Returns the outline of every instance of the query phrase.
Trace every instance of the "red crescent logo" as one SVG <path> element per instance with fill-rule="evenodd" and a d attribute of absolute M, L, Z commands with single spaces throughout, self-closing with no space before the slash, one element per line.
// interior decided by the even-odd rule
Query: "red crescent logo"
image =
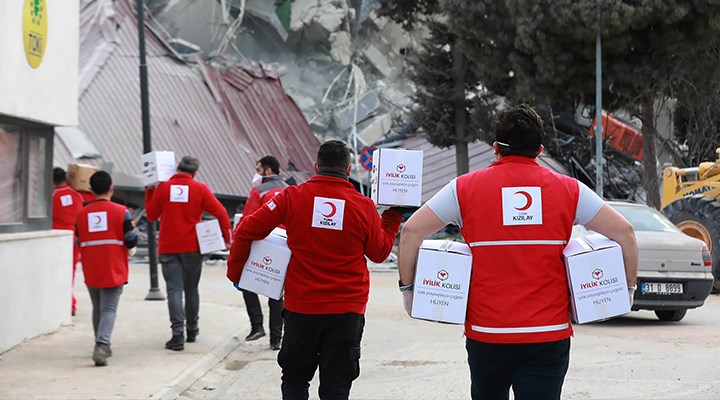
<path fill-rule="evenodd" d="M 102 222 L 102 218 L 98 215 L 95 216 L 95 220 L 94 224 L 96 224 L 96 225 L 101 223 Z"/>
<path fill-rule="evenodd" d="M 526 197 L 526 204 L 522 207 L 515 207 L 516 210 L 523 211 L 529 209 L 532 205 L 532 197 L 528 192 L 524 191 L 520 191 L 513 193 L 516 194 L 520 194 Z"/>
<path fill-rule="evenodd" d="M 324 202 L 323 205 L 327 204 L 328 205 L 330 206 L 331 210 L 331 212 L 327 214 L 323 213 L 320 213 L 326 218 L 331 218 L 336 214 L 337 210 L 336 206 L 331 202 Z"/>
<path fill-rule="evenodd" d="M 184 191 L 182 187 L 178 186 L 174 187 L 179 191 L 175 194 L 179 196 L 183 195 Z"/>

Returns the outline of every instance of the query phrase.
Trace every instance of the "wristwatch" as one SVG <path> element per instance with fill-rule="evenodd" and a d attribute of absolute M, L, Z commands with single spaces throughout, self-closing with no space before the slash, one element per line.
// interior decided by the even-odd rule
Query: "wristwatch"
<path fill-rule="evenodd" d="M 414 285 L 412 284 L 407 285 L 403 285 L 402 281 L 400 280 L 398 281 L 399 289 L 401 292 L 412 291 L 414 287 Z"/>

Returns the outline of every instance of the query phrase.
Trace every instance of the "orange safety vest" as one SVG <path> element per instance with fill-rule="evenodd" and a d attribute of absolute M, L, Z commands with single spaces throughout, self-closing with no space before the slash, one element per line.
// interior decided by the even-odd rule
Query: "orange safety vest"
<path fill-rule="evenodd" d="M 77 232 L 83 263 L 83 271 L 87 285 L 97 288 L 107 288 L 120 286 L 128 282 L 128 253 L 124 241 L 124 222 L 127 208 L 121 205 L 104 200 L 100 200 L 91 203 L 80 211 L 77 218 Z"/>
<path fill-rule="evenodd" d="M 579 188 L 576 180 L 556 173 L 538 165 L 534 159 L 520 156 L 505 156 L 488 168 L 460 176 L 457 181 L 457 192 L 463 227 L 461 231 L 472 252 L 473 258 L 472 272 L 465 328 L 466 337 L 477 341 L 491 343 L 534 343 L 556 341 L 570 337 L 572 333 L 569 317 L 569 296 L 567 279 L 563 259 L 563 250 L 570 237 L 579 197 Z"/>

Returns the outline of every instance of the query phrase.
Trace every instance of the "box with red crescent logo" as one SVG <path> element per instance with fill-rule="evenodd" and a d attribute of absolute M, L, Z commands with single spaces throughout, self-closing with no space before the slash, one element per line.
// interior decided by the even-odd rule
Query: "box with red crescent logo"
<path fill-rule="evenodd" d="M 240 288 L 277 300 L 283 297 L 286 272 L 291 256 L 291 252 L 287 245 L 287 236 L 285 230 L 276 227 L 265 239 L 253 242 L 249 256 L 244 266 L 239 283 Z"/>
<path fill-rule="evenodd" d="M 415 276 L 412 312 L 412 318 L 456 324 L 464 324 L 466 315 L 467 305 L 472 264 L 472 255 L 470 249 L 466 244 L 447 240 L 424 240 L 419 251 Z"/>
<path fill-rule="evenodd" d="M 217 219 L 212 219 L 198 223 L 195 227 L 201 254 L 207 254 L 219 251 L 225 250 L 226 246 L 219 223 Z"/>
<path fill-rule="evenodd" d="M 371 177 L 371 197 L 375 204 L 381 206 L 420 206 L 422 197 L 423 157 L 423 152 L 419 150 L 411 150 L 383 148 L 373 151 L 373 163 Z"/>
<path fill-rule="evenodd" d="M 600 234 L 594 233 L 571 239 L 564 251 L 564 258 L 570 294 L 570 311 L 573 322 L 580 324 L 597 321 L 619 316 L 631 312 L 622 252 L 619 244 Z"/>
<path fill-rule="evenodd" d="M 175 159 L 174 151 L 152 151 L 141 156 L 141 174 L 144 187 L 158 183 L 167 181 L 175 174 L 177 165 Z"/>

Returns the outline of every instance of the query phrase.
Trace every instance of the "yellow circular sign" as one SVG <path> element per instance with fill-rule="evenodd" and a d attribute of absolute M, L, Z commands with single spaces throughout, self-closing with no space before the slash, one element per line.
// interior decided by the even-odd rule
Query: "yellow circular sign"
<path fill-rule="evenodd" d="M 47 39 L 47 19 L 46 0 L 24 0 L 23 21 L 23 25 L 24 47 L 27 60 L 29 64 L 33 69 L 38 68 L 42 61 L 45 51 Z"/>

